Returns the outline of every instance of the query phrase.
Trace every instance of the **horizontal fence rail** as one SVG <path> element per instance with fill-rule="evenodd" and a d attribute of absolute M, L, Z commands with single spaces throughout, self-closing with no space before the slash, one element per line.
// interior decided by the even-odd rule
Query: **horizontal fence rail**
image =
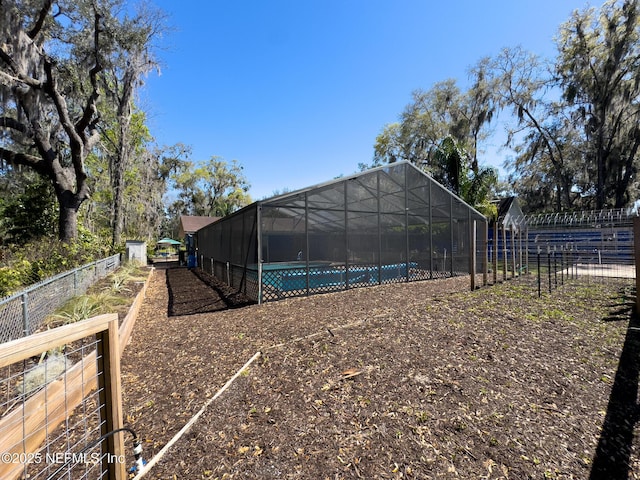
<path fill-rule="evenodd" d="M 32 334 L 41 327 L 46 317 L 73 297 L 84 294 L 91 285 L 119 268 L 121 262 L 120 253 L 60 274 L 40 282 L 22 291 L 0 300 L 0 343 L 6 342 Z"/>

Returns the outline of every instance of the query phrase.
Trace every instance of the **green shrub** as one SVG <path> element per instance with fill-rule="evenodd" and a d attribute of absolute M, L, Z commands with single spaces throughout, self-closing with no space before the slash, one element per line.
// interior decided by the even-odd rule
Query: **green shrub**
<path fill-rule="evenodd" d="M 100 313 L 101 305 L 92 298 L 88 296 L 81 296 L 83 297 L 78 297 L 67 303 L 59 313 L 57 313 L 52 317 L 62 320 L 63 324 L 75 323 L 79 321 L 87 319 L 97 315 Z"/>
<path fill-rule="evenodd" d="M 5 297 L 20 289 L 23 284 L 23 274 L 20 270 L 20 268 L 10 267 L 0 267 L 0 297 Z"/>
<path fill-rule="evenodd" d="M 3 250 L 3 264 L 0 268 L 0 297 L 9 295 L 28 286 L 55 275 L 109 256 L 111 252 L 108 242 L 92 234 L 87 230 L 80 226 L 77 239 L 70 243 L 64 243 L 56 239 L 44 238 L 22 245 L 13 245 Z"/>

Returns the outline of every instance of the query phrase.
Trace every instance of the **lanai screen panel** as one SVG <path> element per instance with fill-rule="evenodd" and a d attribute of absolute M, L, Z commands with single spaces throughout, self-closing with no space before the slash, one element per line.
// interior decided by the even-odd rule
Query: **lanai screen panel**
<path fill-rule="evenodd" d="M 407 250 L 408 246 L 406 204 L 406 164 L 398 164 L 379 170 L 379 181 L 380 215 L 381 235 L 380 239 L 381 251 L 381 283 L 391 283 L 408 280 Z"/>
<path fill-rule="evenodd" d="M 345 257 L 346 236 L 345 221 L 345 190 L 343 182 L 338 182 L 306 192 L 308 219 L 308 240 L 305 252 L 305 258 L 314 265 L 321 265 L 323 261 L 336 265 L 343 264 Z"/>
<path fill-rule="evenodd" d="M 257 205 L 255 203 L 237 212 L 201 229 L 197 233 L 198 260 L 200 268 L 244 293 L 251 298 L 258 299 L 258 278 L 257 265 L 258 261 L 257 248 Z"/>
<path fill-rule="evenodd" d="M 433 266 L 433 277 L 443 277 L 452 276 L 454 271 L 452 265 L 452 211 L 451 207 L 452 203 L 452 194 L 440 185 L 432 181 L 431 188 L 431 202 L 430 206 L 432 223 L 431 234 Z"/>
<path fill-rule="evenodd" d="M 470 230 L 470 219 L 468 206 L 460 199 L 452 197 L 452 271 L 454 276 L 464 274 L 470 271 L 470 249 L 471 245 Z"/>
<path fill-rule="evenodd" d="M 380 229 L 378 219 L 378 179 L 376 175 L 363 175 L 345 182 L 346 194 L 347 256 L 348 274 L 347 278 L 349 287 L 366 286 L 376 282 L 377 268 L 380 260 L 379 235 Z"/>
<path fill-rule="evenodd" d="M 433 278 L 434 263 L 433 258 L 433 244 L 431 234 L 431 188 L 432 180 L 425 175 L 417 175 L 410 171 L 407 177 L 407 197 L 409 253 L 410 265 L 417 265 L 413 270 L 414 279 L 429 279 Z"/>

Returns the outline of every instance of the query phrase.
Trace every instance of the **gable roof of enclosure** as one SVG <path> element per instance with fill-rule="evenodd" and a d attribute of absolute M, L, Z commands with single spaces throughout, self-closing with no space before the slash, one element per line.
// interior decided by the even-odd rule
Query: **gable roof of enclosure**
<path fill-rule="evenodd" d="M 448 190 L 426 173 L 407 161 L 402 161 L 368 170 L 276 196 L 256 202 L 257 204 L 280 207 L 282 213 L 287 213 L 287 208 L 291 214 L 294 209 L 305 208 L 305 195 L 312 193 L 315 197 L 312 217 L 307 220 L 318 225 L 325 224 L 329 225 L 344 218 L 344 204 L 349 205 L 349 212 L 358 211 L 358 204 L 368 203 L 382 191 L 407 191 L 409 197 L 425 193 L 418 188 L 412 188 L 412 184 L 417 187 L 419 183 L 415 181 L 415 177 L 427 179 L 434 185 L 448 194 L 453 199 L 467 207 L 474 219 L 487 220 L 484 216 L 453 193 Z M 353 193 L 345 189 L 344 198 L 337 198 L 335 186 L 348 183 L 364 177 L 374 178 L 379 170 L 383 175 L 382 180 L 387 185 L 363 187 L 370 195 Z M 386 195 L 384 201 L 388 203 L 384 211 L 404 211 L 411 207 L 402 200 L 400 195 Z M 446 205 L 434 206 L 441 209 L 440 213 L 445 217 L 451 214 Z M 404 170 L 401 175 L 394 175 L 390 173 L 395 170 Z M 363 211 L 371 211 L 364 204 Z M 334 208 L 338 204 L 343 208 Z M 327 208 L 323 209 L 323 202 Z"/>
<path fill-rule="evenodd" d="M 199 231 L 205 230 L 209 226 L 225 222 L 236 216 L 241 215 L 248 210 L 252 210 L 259 206 L 270 206 L 291 207 L 291 201 L 298 208 L 304 208 L 304 195 L 310 192 L 316 193 L 329 190 L 333 186 L 346 183 L 362 177 L 375 175 L 379 171 L 386 173 L 393 169 L 406 168 L 409 175 L 425 177 L 432 183 L 444 191 L 453 199 L 467 207 L 474 218 L 486 221 L 486 217 L 459 197 L 447 189 L 425 172 L 419 169 L 407 161 L 400 161 L 347 176 L 338 178 L 311 186 L 256 201 L 229 215 L 218 219 L 210 224 L 202 227 Z M 336 209 L 328 208 L 328 213 L 333 210 L 333 214 L 329 213 L 323 216 L 325 221 L 337 220 L 340 215 Z M 328 205 L 340 199 L 326 197 Z M 405 205 L 396 205 L 399 210 L 405 210 Z M 448 211 L 442 210 L 442 215 L 449 215 Z M 349 197 L 347 201 L 358 200 Z"/>

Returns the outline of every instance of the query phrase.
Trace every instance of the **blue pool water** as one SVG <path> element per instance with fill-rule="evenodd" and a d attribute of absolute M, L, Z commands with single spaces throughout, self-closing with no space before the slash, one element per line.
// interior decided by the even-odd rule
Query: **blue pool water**
<path fill-rule="evenodd" d="M 305 262 L 281 262 L 263 265 L 263 283 L 281 291 L 303 290 L 307 288 L 307 274 Z M 407 265 L 404 261 L 400 263 L 377 266 L 349 266 L 349 284 L 378 284 L 386 281 L 406 278 L 407 272 Z M 324 262 L 316 262 L 316 264 L 309 263 L 308 289 L 320 289 L 324 287 L 345 288 L 347 278 L 344 266 L 331 266 Z M 411 261 L 408 268 L 417 268 L 417 263 Z"/>
<path fill-rule="evenodd" d="M 306 261 L 293 261 L 289 262 L 284 262 L 264 263 L 262 266 L 262 272 L 271 271 L 284 271 L 300 269 L 306 269 L 307 265 Z M 309 262 L 309 268 L 328 267 L 330 266 L 332 262 L 324 261 L 317 261 L 315 262 Z"/>

